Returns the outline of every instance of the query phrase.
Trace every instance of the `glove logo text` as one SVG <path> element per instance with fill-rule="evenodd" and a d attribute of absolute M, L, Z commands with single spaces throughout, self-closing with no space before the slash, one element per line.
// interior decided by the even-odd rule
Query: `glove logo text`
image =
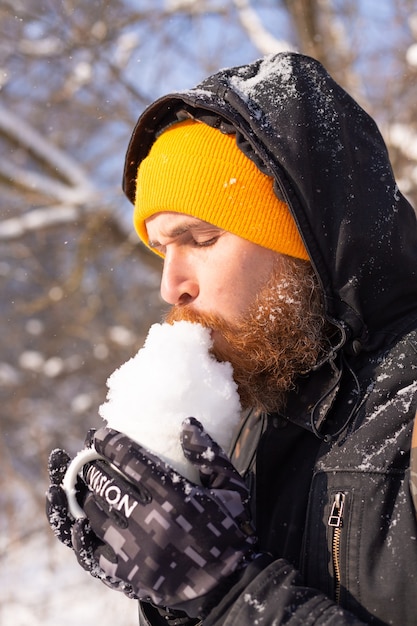
<path fill-rule="evenodd" d="M 90 488 L 107 502 L 110 506 L 118 511 L 123 513 L 126 518 L 129 518 L 136 507 L 138 502 L 129 498 L 129 494 L 122 491 L 122 489 L 113 483 L 113 479 L 102 473 L 98 468 L 91 466 L 87 472 L 86 478 Z"/>

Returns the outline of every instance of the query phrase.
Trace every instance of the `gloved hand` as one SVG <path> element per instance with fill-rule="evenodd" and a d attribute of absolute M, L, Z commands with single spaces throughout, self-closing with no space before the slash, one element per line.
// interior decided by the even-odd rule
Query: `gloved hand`
<path fill-rule="evenodd" d="M 72 542 L 71 533 L 74 520 L 68 511 L 67 499 L 61 485 L 63 479 L 71 460 L 69 456 L 64 450 L 58 449 L 54 449 L 50 454 L 48 462 L 48 469 L 50 484 L 46 496 L 46 512 L 49 523 L 56 537 L 66 546 L 72 547 Z M 88 491 L 84 483 L 84 490 L 79 480 L 77 483 L 77 492 L 81 495 L 81 491 Z"/>
<path fill-rule="evenodd" d="M 118 579 L 114 579 L 106 574 L 100 567 L 94 553 L 99 548 L 97 538 L 92 531 L 87 519 L 76 521 L 69 511 L 66 495 L 61 485 L 71 459 L 69 455 L 62 449 L 55 449 L 49 455 L 48 468 L 50 485 L 46 494 L 46 512 L 49 523 L 56 537 L 66 546 L 73 548 L 73 536 L 74 526 L 77 525 L 77 537 L 82 538 L 78 544 L 76 554 L 83 553 L 82 565 L 93 576 L 98 578 L 108 586 L 124 593 L 129 597 L 136 598 L 131 586 Z M 88 491 L 87 485 L 79 478 L 76 485 L 77 498 L 82 506 Z M 85 545 L 84 551 L 79 543 L 84 541 Z"/>
<path fill-rule="evenodd" d="M 104 427 L 95 433 L 93 442 L 96 449 L 116 470 L 104 461 L 93 461 L 85 471 L 84 477 L 91 491 L 86 496 L 83 506 L 95 537 L 87 533 L 85 523 L 75 522 L 72 531 L 73 547 L 81 564 L 88 569 L 92 560 L 99 563 L 100 568 L 107 576 L 130 584 L 137 597 L 160 606 L 183 610 L 191 617 L 203 616 L 220 586 L 226 585 L 230 576 L 253 558 L 256 541 L 247 506 L 249 494 L 246 485 L 225 454 L 194 418 L 184 421 L 181 444 L 185 455 L 200 471 L 202 486 L 191 483 L 162 461 L 123 434 Z"/>

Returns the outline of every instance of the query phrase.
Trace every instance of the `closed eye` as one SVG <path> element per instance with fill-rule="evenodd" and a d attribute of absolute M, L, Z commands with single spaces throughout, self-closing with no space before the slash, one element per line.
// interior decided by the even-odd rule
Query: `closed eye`
<path fill-rule="evenodd" d="M 219 237 L 218 235 L 207 240 L 202 241 L 194 240 L 194 245 L 197 247 L 209 247 L 213 245 L 218 241 Z"/>
<path fill-rule="evenodd" d="M 163 256 L 165 256 L 166 250 L 166 246 L 164 246 L 158 242 L 156 242 L 149 240 L 148 242 L 148 246 L 154 251 L 158 253 Z"/>
<path fill-rule="evenodd" d="M 182 246 L 187 246 L 193 248 L 207 248 L 215 245 L 218 240 L 226 231 L 196 218 L 185 223 L 181 223 L 177 225 L 172 229 L 163 234 L 163 243 L 157 240 L 149 239 L 148 244 L 153 250 L 163 256 L 166 256 L 167 247 L 171 245 Z"/>

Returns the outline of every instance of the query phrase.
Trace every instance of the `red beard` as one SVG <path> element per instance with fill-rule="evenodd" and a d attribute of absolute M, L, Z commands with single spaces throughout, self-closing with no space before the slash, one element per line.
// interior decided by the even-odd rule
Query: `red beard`
<path fill-rule="evenodd" d="M 184 320 L 200 324 L 213 330 L 214 345 L 211 352 L 220 361 L 230 361 L 243 408 L 253 407 L 264 411 L 273 412 L 283 407 L 287 393 L 293 386 L 297 376 L 309 370 L 317 361 L 325 345 L 324 315 L 317 281 L 309 263 L 284 256 L 281 262 L 242 319 L 231 324 L 215 314 L 194 312 L 192 305 L 174 306 L 165 317 L 168 323 Z"/>

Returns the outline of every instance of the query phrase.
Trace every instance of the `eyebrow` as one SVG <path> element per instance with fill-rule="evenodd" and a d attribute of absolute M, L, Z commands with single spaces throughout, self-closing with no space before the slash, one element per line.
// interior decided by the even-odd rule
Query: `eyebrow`
<path fill-rule="evenodd" d="M 218 229 L 218 227 L 209 223 L 204 221 L 197 218 L 188 218 L 185 222 L 177 225 L 172 228 L 167 230 L 163 233 L 165 238 L 174 239 L 179 237 L 193 229 L 201 230 L 209 228 Z M 160 242 L 156 240 L 150 240 L 149 238 L 148 243 L 149 247 L 157 249 L 161 246 Z"/>

